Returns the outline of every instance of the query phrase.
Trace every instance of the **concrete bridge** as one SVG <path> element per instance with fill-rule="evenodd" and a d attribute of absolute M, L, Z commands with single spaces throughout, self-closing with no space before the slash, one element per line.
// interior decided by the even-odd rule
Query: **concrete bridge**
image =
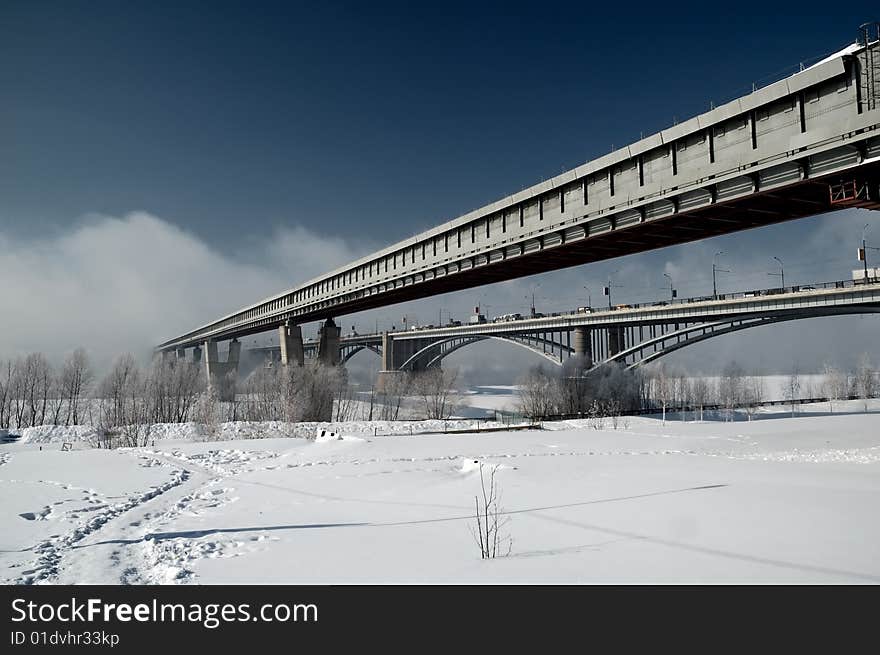
<path fill-rule="evenodd" d="M 440 366 L 443 359 L 460 349 L 488 339 L 500 340 L 522 347 L 539 355 L 552 364 L 562 366 L 572 357 L 580 358 L 579 366 L 596 367 L 608 362 L 619 362 L 630 368 L 637 367 L 682 348 L 711 338 L 754 327 L 788 321 L 827 316 L 880 313 L 880 282 L 839 281 L 821 284 L 725 294 L 716 298 L 704 297 L 621 307 L 617 309 L 567 313 L 538 318 L 361 335 L 353 334 L 339 338 L 332 360 L 343 363 L 362 350 L 369 350 L 381 357 L 383 372 L 414 371 Z M 327 356 L 326 344 L 319 341 L 303 342 L 296 351 L 298 358 Z M 290 349 L 286 353 L 279 347 L 253 349 L 271 361 L 290 362 Z"/>
<path fill-rule="evenodd" d="M 232 340 L 229 353 L 237 353 L 239 337 L 278 329 L 284 361 L 303 361 L 301 323 L 324 320 L 318 350 L 322 359 L 336 364 L 340 357 L 340 331 L 332 318 L 359 311 L 620 256 L 850 207 L 880 209 L 880 26 L 862 28 L 859 42 L 800 72 L 524 190 L 400 242 L 298 286 L 255 303 L 158 345 L 161 352 L 207 349 L 209 367 L 219 370 L 235 365 L 235 356 L 222 363 L 214 357 L 216 341 Z M 620 353 L 630 348 L 626 330 L 636 325 L 619 324 L 624 332 L 598 343 L 591 332 L 588 341 L 594 352 Z M 392 335 L 393 352 L 409 353 L 407 359 L 421 351 L 410 343 L 419 337 Z M 547 342 L 509 337 L 518 343 L 543 349 Z M 424 351 L 410 365 L 427 365 L 435 355 Z M 393 369 L 403 355 L 382 353 Z"/>

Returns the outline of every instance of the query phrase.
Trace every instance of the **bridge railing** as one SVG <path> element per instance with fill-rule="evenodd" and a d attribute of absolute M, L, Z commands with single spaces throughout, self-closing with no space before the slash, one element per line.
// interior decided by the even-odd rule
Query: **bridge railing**
<path fill-rule="evenodd" d="M 614 305 L 610 308 L 604 307 L 591 307 L 584 312 L 581 307 L 567 312 L 559 312 L 540 314 L 539 317 L 555 317 L 581 313 L 586 313 L 610 311 L 625 309 L 636 309 L 663 306 L 678 306 L 701 302 L 707 302 L 769 296 L 792 293 L 839 289 L 849 289 L 861 286 L 880 282 L 880 277 L 869 276 L 866 280 L 856 280 L 850 279 L 780 287 L 757 289 L 720 293 L 715 296 L 711 295 L 697 296 L 667 300 L 636 303 L 626 303 Z"/>

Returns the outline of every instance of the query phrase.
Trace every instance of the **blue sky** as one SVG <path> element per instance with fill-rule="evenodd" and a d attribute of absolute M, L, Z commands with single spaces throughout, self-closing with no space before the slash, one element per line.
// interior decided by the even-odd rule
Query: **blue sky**
<path fill-rule="evenodd" d="M 853 41 L 858 24 L 878 11 L 870 3 L 847 3 L 846 10 L 767 2 L 757 13 L 743 6 L 598 4 L 350 3 L 8 2 L 0 10 L 0 126 L 4 153 L 0 161 L 0 220 L 7 229 L 28 232 L 65 225 L 90 212 L 114 215 L 143 209 L 192 231 L 218 248 L 232 253 L 243 233 L 297 223 L 324 233 L 362 231 L 378 242 L 393 240 L 459 214 L 632 141 L 750 88 L 752 82 Z"/>
<path fill-rule="evenodd" d="M 7 2 L 0 9 L 0 263 L 23 277 L 0 288 L 0 302 L 31 303 L 0 354 L 42 348 L 37 326 L 58 320 L 48 309 L 60 285 L 69 301 L 78 288 L 91 314 L 66 317 L 83 325 L 59 349 L 96 337 L 87 317 L 106 308 L 85 297 L 96 292 L 127 321 L 111 325 L 105 343 L 124 348 L 128 329 L 138 350 L 368 252 L 527 186 L 723 102 L 854 41 L 859 23 L 877 17 L 876 3 L 767 3 L 763 5 L 564 3 L 353 3 Z M 786 279 L 849 276 L 851 255 L 866 218 L 858 212 L 848 217 L 810 219 L 614 263 L 592 265 L 484 291 L 475 290 L 343 321 L 396 323 L 406 310 L 434 319 L 438 307 L 452 307 L 457 314 L 489 295 L 501 311 L 522 311 L 531 285 L 567 289 L 566 294 L 546 292 L 542 302 L 563 307 L 580 303 L 572 289 L 599 287 L 610 271 L 625 268 L 621 302 L 662 297 L 663 272 L 673 272 L 683 295 L 712 289 L 706 273 L 713 251 L 728 251 L 731 288 L 764 287 L 774 254 L 792 268 Z M 839 251 L 791 248 L 830 234 L 840 243 Z M 125 288 L 88 267 L 124 267 Z M 123 250 L 119 261 L 100 254 L 110 247 Z M 169 263 L 170 252 L 191 264 Z"/>

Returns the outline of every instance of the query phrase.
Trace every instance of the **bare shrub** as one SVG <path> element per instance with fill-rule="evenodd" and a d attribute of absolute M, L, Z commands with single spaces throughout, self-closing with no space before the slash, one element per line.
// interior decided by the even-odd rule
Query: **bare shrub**
<path fill-rule="evenodd" d="M 482 559 L 490 559 L 509 555 L 512 549 L 512 540 L 505 530 L 510 519 L 505 515 L 500 503 L 500 492 L 496 479 L 497 465 L 484 465 L 479 463 L 481 494 L 474 497 L 475 505 L 475 527 L 470 528 L 480 551 Z M 488 469 L 488 474 L 484 473 L 484 468 Z"/>

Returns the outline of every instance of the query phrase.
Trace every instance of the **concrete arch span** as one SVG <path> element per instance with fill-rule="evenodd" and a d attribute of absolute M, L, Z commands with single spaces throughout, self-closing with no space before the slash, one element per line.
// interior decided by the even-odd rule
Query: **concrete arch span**
<path fill-rule="evenodd" d="M 401 365 L 400 370 L 410 370 L 415 362 L 430 355 L 435 351 L 439 351 L 427 360 L 426 367 L 430 368 L 438 365 L 445 358 L 460 349 L 478 342 L 489 340 L 495 340 L 516 345 L 542 357 L 557 366 L 561 366 L 564 360 L 565 350 L 569 350 L 567 346 L 550 340 L 537 337 L 528 339 L 526 335 L 520 336 L 507 336 L 481 335 L 446 339 L 432 343 L 416 352 Z M 564 355 L 557 355 L 552 352 L 553 349 L 560 350 Z M 545 350 L 546 345 L 551 347 L 551 353 Z M 538 347 L 539 343 L 542 347 Z"/>

